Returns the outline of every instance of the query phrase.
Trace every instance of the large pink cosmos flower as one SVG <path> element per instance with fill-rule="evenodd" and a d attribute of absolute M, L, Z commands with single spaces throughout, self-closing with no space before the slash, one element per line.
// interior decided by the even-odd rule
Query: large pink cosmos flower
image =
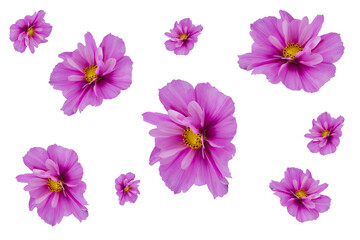
<path fill-rule="evenodd" d="M 141 180 L 134 180 L 136 175 L 130 172 L 129 172 L 125 175 L 126 174 L 122 174 L 117 178 L 115 180 L 115 187 L 117 191 L 116 193 L 118 196 L 120 205 L 124 205 L 126 203 L 124 202 L 129 202 L 133 203 L 137 200 L 138 194 L 140 194 L 139 190 L 138 189 L 138 184 Z"/>
<path fill-rule="evenodd" d="M 225 195 L 228 191 L 228 182 L 226 178 L 230 178 L 231 176 L 228 166 L 228 161 L 233 158 L 235 151 L 235 147 L 231 142 L 236 132 L 237 124 L 233 115 L 235 108 L 232 99 L 217 90 L 208 83 L 202 83 L 197 85 L 194 90 L 192 85 L 187 82 L 180 80 L 174 80 L 158 91 L 160 100 L 167 111 L 167 114 L 147 112 L 143 114 L 144 120 L 145 121 L 156 126 L 156 128 L 150 131 L 150 135 L 155 137 L 155 147 L 152 152 L 150 158 L 150 165 L 160 161 L 160 174 L 163 180 L 166 184 L 174 193 L 185 192 L 193 185 L 207 185 L 214 198 Z"/>
<path fill-rule="evenodd" d="M 331 200 L 329 197 L 319 194 L 323 191 L 329 186 L 326 183 L 319 185 L 319 180 L 314 181 L 309 170 L 306 170 L 306 173 L 299 169 L 295 168 L 288 168 L 285 172 L 285 177 L 280 182 L 274 181 L 271 182 L 270 185 L 271 190 L 275 191 L 275 195 L 279 197 L 281 205 L 286 207 L 290 215 L 295 217 L 300 222 L 315 220 L 319 217 L 319 213 L 326 212 L 330 207 Z"/>
<path fill-rule="evenodd" d="M 25 52 L 27 45 L 32 53 L 36 52 L 35 51 L 34 47 L 38 47 L 39 44 L 47 42 L 46 38 L 49 36 L 52 30 L 52 26 L 48 23 L 46 23 L 44 19 L 45 13 L 42 9 L 38 12 L 35 12 L 32 16 L 28 15 L 23 19 L 18 20 L 15 24 L 11 25 L 10 30 L 10 39 L 14 44 L 14 49 L 21 53 Z"/>
<path fill-rule="evenodd" d="M 320 154 L 325 155 L 333 153 L 337 150 L 336 149 L 340 142 L 340 138 L 342 135 L 341 128 L 343 127 L 344 119 L 341 115 L 337 118 L 332 118 L 330 114 L 325 112 L 318 116 L 317 121 L 313 120 L 312 125 L 313 123 L 313 128 L 309 130 L 310 132 L 309 134 L 305 134 L 305 137 L 313 139 L 312 141 L 308 143 L 307 147 L 312 153 L 316 153 L 320 152 Z"/>
<path fill-rule="evenodd" d="M 240 55 L 238 61 L 240 68 L 247 70 L 253 70 L 252 74 L 265 74 L 270 82 L 274 84 L 281 82 L 288 88 L 292 90 L 299 90 L 303 89 L 307 92 L 316 92 L 335 75 L 336 68 L 333 63 L 339 60 L 345 50 L 339 34 L 335 33 L 330 33 L 320 36 L 318 34 L 321 28 L 324 19 L 323 15 L 317 15 L 310 25 L 307 16 L 301 20 L 295 19 L 285 11 L 280 11 L 281 19 L 273 17 L 266 17 L 258 20 L 251 25 L 251 30 L 250 34 L 254 41 L 251 53 Z"/>
<path fill-rule="evenodd" d="M 53 225 L 60 223 L 63 217 L 73 214 L 80 221 L 85 220 L 88 216 L 88 211 L 86 207 L 87 203 L 83 196 L 86 189 L 86 184 L 82 181 L 83 171 L 82 167 L 78 161 L 78 157 L 75 151 L 56 145 L 51 145 L 46 150 L 39 147 L 31 148 L 23 159 L 25 164 L 33 173 L 20 175 L 16 177 L 19 182 L 27 183 L 24 190 L 28 191 L 30 195 L 29 208 L 31 211 L 36 207 L 39 216 L 47 223 Z"/>
<path fill-rule="evenodd" d="M 192 22 L 190 18 L 186 18 L 178 22 L 180 23 L 176 22 L 175 21 L 174 28 L 169 30 L 171 31 L 164 34 L 170 38 L 170 39 L 165 42 L 166 49 L 170 51 L 175 51 L 173 52 L 177 55 L 186 55 L 194 48 L 194 44 L 198 41 L 197 37 L 200 35 L 203 28 L 201 25 L 195 26 Z"/>
<path fill-rule="evenodd" d="M 98 106 L 102 103 L 103 99 L 112 99 L 118 96 L 122 90 L 128 89 L 132 82 L 132 61 L 128 56 L 124 56 L 125 52 L 125 46 L 123 40 L 110 34 L 106 35 L 98 48 L 93 37 L 89 31 L 85 36 L 85 41 L 86 45 L 79 43 L 78 48 L 73 52 L 65 52 L 59 55 L 64 61 L 56 65 L 50 77 L 50 83 L 56 90 L 61 90 L 66 99 L 62 109 L 66 115 L 72 115 L 79 109 L 80 113 L 87 105 Z"/>

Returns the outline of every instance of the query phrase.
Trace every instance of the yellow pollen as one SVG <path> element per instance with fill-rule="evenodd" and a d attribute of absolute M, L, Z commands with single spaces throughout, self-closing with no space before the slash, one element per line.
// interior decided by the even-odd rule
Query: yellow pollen
<path fill-rule="evenodd" d="M 324 136 L 328 137 L 330 133 L 330 131 L 328 130 L 323 130 L 321 134 L 321 137 L 326 137 Z"/>
<path fill-rule="evenodd" d="M 27 30 L 28 32 L 28 37 L 32 37 L 33 36 L 35 32 L 33 28 L 32 27 Z"/>
<path fill-rule="evenodd" d="M 124 190 L 126 192 L 128 192 L 130 190 L 130 186 L 129 185 L 125 187 Z"/>
<path fill-rule="evenodd" d="M 299 197 L 300 200 L 302 197 L 307 197 L 308 196 L 306 192 L 307 191 L 300 189 L 302 190 L 297 190 L 295 193 L 296 196 Z"/>
<path fill-rule="evenodd" d="M 203 134 L 196 134 L 192 131 L 190 127 L 187 127 L 185 131 L 184 129 L 184 134 L 182 135 L 183 137 L 183 141 L 185 144 L 193 149 L 198 149 L 202 147 L 202 142 L 201 138 Z"/>
<path fill-rule="evenodd" d="M 96 65 L 92 65 L 88 67 L 87 67 L 84 72 L 86 81 L 89 82 L 93 81 L 96 77 L 97 79 L 96 71 L 97 67 Z"/>
<path fill-rule="evenodd" d="M 61 191 L 63 187 L 62 187 L 60 179 L 59 181 L 55 181 L 50 178 L 48 178 L 48 185 L 47 183 L 49 190 L 56 192 L 60 192 Z"/>
<path fill-rule="evenodd" d="M 187 38 L 187 34 L 183 33 L 179 36 L 179 39 L 186 39 Z"/>
<path fill-rule="evenodd" d="M 290 43 L 284 48 L 283 52 L 283 56 L 286 58 L 290 58 L 294 59 L 296 54 L 299 52 L 300 52 L 304 49 L 302 48 L 297 44 L 291 43 Z"/>

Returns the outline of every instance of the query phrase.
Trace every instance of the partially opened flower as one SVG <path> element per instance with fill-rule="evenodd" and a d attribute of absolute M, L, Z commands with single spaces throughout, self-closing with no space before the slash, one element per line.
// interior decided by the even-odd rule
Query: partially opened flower
<path fill-rule="evenodd" d="M 129 202 L 133 203 L 137 200 L 138 194 L 140 194 L 139 190 L 138 189 L 138 184 L 141 180 L 133 180 L 135 179 L 135 175 L 133 173 L 129 172 L 125 175 L 126 174 L 122 174 L 117 178 L 115 180 L 115 187 L 117 191 L 116 193 L 118 196 L 120 205 L 124 205 L 126 203 L 124 202 Z"/>
<path fill-rule="evenodd" d="M 310 24 L 307 16 L 301 20 L 295 19 L 288 13 L 280 10 L 281 20 L 274 17 L 266 17 L 258 20 L 251 25 L 251 30 L 250 34 L 254 41 L 251 53 L 240 55 L 238 61 L 240 68 L 247 70 L 253 70 L 252 74 L 264 74 L 271 83 L 276 84 L 281 82 L 288 88 L 292 90 L 303 90 L 307 92 L 316 92 L 335 75 L 336 68 L 334 63 L 340 59 L 344 51 L 344 47 L 339 34 L 335 33 L 330 33 L 320 36 L 318 36 L 324 20 L 323 15 L 318 15 Z"/>
<path fill-rule="evenodd" d="M 273 180 L 270 184 L 270 189 L 274 191 L 274 194 L 280 198 L 281 205 L 286 207 L 290 215 L 295 217 L 300 222 L 315 220 L 319 217 L 319 213 L 326 212 L 330 207 L 331 199 L 327 196 L 319 194 L 329 186 L 325 183 L 319 185 L 319 180 L 314 180 L 309 170 L 305 173 L 301 170 L 297 168 L 288 168 L 285 172 L 285 177 L 279 182 Z"/>
<path fill-rule="evenodd" d="M 228 161 L 233 158 L 235 151 L 235 147 L 231 142 L 236 132 L 237 124 L 233 115 L 235 108 L 232 99 L 217 90 L 208 83 L 200 83 L 194 89 L 192 85 L 187 82 L 180 80 L 174 80 L 158 91 L 160 100 L 167 111 L 167 114 L 149 112 L 143 113 L 144 121 L 156 126 L 156 128 L 150 131 L 150 135 L 155 137 L 155 147 L 152 152 L 150 158 L 150 165 L 160 161 L 160 174 L 163 180 L 170 189 L 176 193 L 188 191 L 193 184 L 198 185 L 207 185 L 214 198 L 225 195 L 228 191 L 228 182 L 226 178 L 230 178 L 231 176 L 228 166 Z"/>
<path fill-rule="evenodd" d="M 313 119 L 313 126 L 309 134 L 305 134 L 305 137 L 313 139 L 307 146 L 310 151 L 314 153 L 320 152 L 320 154 L 325 155 L 330 154 L 335 152 L 338 145 L 339 145 L 342 134 L 341 128 L 343 127 L 344 119 L 341 115 L 337 118 L 332 118 L 330 114 L 325 112 L 318 116 L 317 120 Z"/>
<path fill-rule="evenodd" d="M 174 28 L 169 30 L 171 31 L 164 34 L 170 38 L 170 39 L 165 42 L 166 49 L 170 51 L 175 51 L 173 52 L 177 55 L 186 55 L 193 49 L 194 45 L 198 40 L 197 37 L 200 35 L 203 28 L 201 25 L 195 26 L 190 19 L 191 18 L 186 18 L 178 22 L 180 23 L 176 22 L 175 21 Z"/>
<path fill-rule="evenodd" d="M 33 173 L 23 174 L 16 177 L 19 182 L 27 183 L 24 189 L 30 193 L 29 209 L 32 210 L 36 207 L 39 216 L 47 223 L 53 225 L 60 223 L 63 217 L 73 214 L 80 221 L 85 220 L 88 216 L 88 211 L 86 207 L 87 203 L 83 196 L 86 189 L 86 184 L 82 181 L 83 171 L 82 167 L 78 161 L 78 157 L 75 151 L 56 145 L 51 145 L 46 150 L 39 147 L 31 148 L 23 159 L 25 164 Z"/>
<path fill-rule="evenodd" d="M 46 23 L 44 19 L 45 13 L 42 9 L 38 12 L 35 12 L 32 16 L 28 15 L 23 19 L 18 20 L 15 24 L 11 25 L 10 30 L 10 39 L 14 44 L 14 49 L 19 52 L 23 53 L 26 49 L 28 46 L 31 52 L 32 53 L 36 52 L 35 51 L 34 47 L 38 47 L 39 44 L 47 42 L 46 38 L 49 36 L 52 30 L 52 26 L 48 23 Z"/>
<path fill-rule="evenodd" d="M 62 109 L 67 116 L 76 113 L 79 109 L 80 113 L 87 105 L 98 106 L 102 103 L 103 99 L 112 99 L 118 96 L 122 90 L 128 89 L 132 82 L 132 61 L 128 56 L 124 56 L 125 52 L 125 46 L 123 40 L 110 34 L 106 35 L 98 48 L 90 32 L 85 35 L 85 46 L 79 42 L 78 47 L 74 52 L 65 52 L 59 55 L 64 61 L 56 65 L 50 77 L 50 83 L 56 90 L 61 90 L 66 99 Z"/>

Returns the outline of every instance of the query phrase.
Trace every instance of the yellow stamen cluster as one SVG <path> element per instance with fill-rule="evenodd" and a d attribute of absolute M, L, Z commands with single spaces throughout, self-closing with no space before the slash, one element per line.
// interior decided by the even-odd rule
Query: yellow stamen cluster
<path fill-rule="evenodd" d="M 202 147 L 202 142 L 201 138 L 203 134 L 196 134 L 192 131 L 190 127 L 187 127 L 184 131 L 183 137 L 183 141 L 185 144 L 193 149 L 198 149 Z"/>
<path fill-rule="evenodd" d="M 300 189 L 302 190 L 297 190 L 295 193 L 295 195 L 301 199 L 303 197 L 307 197 L 308 196 L 306 192 L 307 191 Z"/>
<path fill-rule="evenodd" d="M 130 186 L 129 185 L 125 187 L 124 190 L 126 192 L 128 192 L 130 190 Z"/>
<path fill-rule="evenodd" d="M 179 36 L 179 39 L 186 39 L 187 38 L 187 34 L 183 33 Z"/>
<path fill-rule="evenodd" d="M 323 130 L 321 134 L 321 137 L 328 137 L 330 133 L 330 131 L 328 130 Z"/>
<path fill-rule="evenodd" d="M 27 31 L 28 33 L 28 37 L 32 37 L 34 35 L 35 31 L 31 26 Z"/>
<path fill-rule="evenodd" d="M 290 58 L 294 59 L 296 54 L 299 52 L 300 52 L 304 49 L 302 48 L 296 43 L 297 44 L 291 43 L 290 43 L 284 48 L 283 52 L 283 56 L 286 58 Z"/>
<path fill-rule="evenodd" d="M 97 79 L 96 71 L 97 67 L 96 65 L 92 65 L 88 67 L 87 67 L 84 72 L 85 78 L 87 82 L 92 82 L 96 77 Z"/>
<path fill-rule="evenodd" d="M 47 183 L 49 190 L 56 192 L 60 192 L 63 188 L 61 184 L 61 183 L 60 179 L 59 181 L 55 181 L 50 178 L 48 178 L 48 185 Z"/>

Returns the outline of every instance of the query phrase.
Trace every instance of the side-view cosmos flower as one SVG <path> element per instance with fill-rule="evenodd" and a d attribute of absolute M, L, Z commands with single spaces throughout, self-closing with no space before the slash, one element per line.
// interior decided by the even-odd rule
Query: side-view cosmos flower
<path fill-rule="evenodd" d="M 340 138 L 342 134 L 341 128 L 343 127 L 344 119 L 341 115 L 337 118 L 332 118 L 330 114 L 325 112 L 318 116 L 317 120 L 313 119 L 313 126 L 311 130 L 310 128 L 310 133 L 306 134 L 305 133 L 305 137 L 313 139 L 308 143 L 307 147 L 312 153 L 316 153 L 320 152 L 321 155 L 325 155 L 330 154 L 335 152 L 340 142 Z"/>
<path fill-rule="evenodd" d="M 329 186 L 325 183 L 319 185 L 320 180 L 314 180 L 309 170 L 307 170 L 305 174 L 301 169 L 295 168 L 288 168 L 285 172 L 285 177 L 279 182 L 275 181 L 271 181 L 270 185 L 270 189 L 274 191 L 274 194 L 280 198 L 280 202 L 282 206 L 287 207 L 287 210 L 290 215 L 295 217 L 300 222 L 315 220 L 319 217 L 319 213 L 325 213 L 330 207 L 331 199 L 327 196 L 319 194 L 322 192 Z"/>
<path fill-rule="evenodd" d="M 36 206 L 38 215 L 47 223 L 53 226 L 60 222 L 64 216 L 68 216 L 72 214 L 80 221 L 85 220 L 88 216 L 88 211 L 86 207 L 87 203 L 83 195 L 86 189 L 86 184 L 82 181 L 83 171 L 82 167 L 78 161 L 78 157 L 75 151 L 56 145 L 52 145 L 45 149 L 38 147 L 31 148 L 23 158 L 25 164 L 33 173 L 19 175 L 15 178 L 20 182 L 27 183 L 24 189 L 30 193 L 29 209 L 32 211 Z"/>
<path fill-rule="evenodd" d="M 129 172 L 126 174 L 122 174 L 117 178 L 115 180 L 115 184 L 116 194 L 118 195 L 119 199 L 119 204 L 124 206 L 125 202 L 128 202 L 135 203 L 136 199 L 137 201 L 138 194 L 141 194 L 140 193 L 138 189 L 140 180 L 134 180 L 136 175 L 130 172 Z"/>
<path fill-rule="evenodd" d="M 110 34 L 104 37 L 98 48 L 92 35 L 90 32 L 85 34 L 85 46 L 79 42 L 78 47 L 74 52 L 64 52 L 58 56 L 64 61 L 56 65 L 50 77 L 50 83 L 56 90 L 61 90 L 66 100 L 61 110 L 67 115 L 71 115 L 79 111 L 83 111 L 87 105 L 98 106 L 102 104 L 103 99 L 112 99 L 118 96 L 122 90 L 128 89 L 132 82 L 132 61 L 128 56 L 124 56 L 125 52 L 125 46 L 122 39 Z"/>
<path fill-rule="evenodd" d="M 208 83 L 201 83 L 194 87 L 186 81 L 178 80 L 174 80 L 159 90 L 159 97 L 168 114 L 147 112 L 142 115 L 145 121 L 157 127 L 149 132 L 155 139 L 155 146 L 150 157 L 150 165 L 160 162 L 159 172 L 164 182 L 174 193 L 187 192 L 193 184 L 198 185 L 207 185 L 214 198 L 224 196 L 228 191 L 228 182 L 226 178 L 230 178 L 231 176 L 228 166 L 228 161 L 233 158 L 235 151 L 235 147 L 231 142 L 236 133 L 237 126 L 236 121 L 233 115 L 235 108 L 234 103 L 231 98 L 222 93 Z"/>
<path fill-rule="evenodd" d="M 252 74 L 264 74 L 271 83 L 276 84 L 281 82 L 288 88 L 292 90 L 303 90 L 307 92 L 316 92 L 335 75 L 336 68 L 334 64 L 340 59 L 344 51 L 344 47 L 339 34 L 333 32 L 324 35 L 318 36 L 324 20 L 324 15 L 317 15 L 310 24 L 307 16 L 301 20 L 295 19 L 288 13 L 281 10 L 280 13 L 281 18 L 271 17 L 266 17 L 258 20 L 251 25 L 251 30 L 250 34 L 254 41 L 251 53 L 247 53 L 239 56 L 238 63 L 241 69 L 252 70 Z"/>
<path fill-rule="evenodd" d="M 166 32 L 165 35 L 171 39 L 165 42 L 165 46 L 167 50 L 172 51 L 177 55 L 187 55 L 194 48 L 194 44 L 198 41 L 198 37 L 203 29 L 202 25 L 195 26 L 189 18 L 185 18 L 179 22 L 175 22 L 173 29 L 170 29 L 170 32 Z"/>
<path fill-rule="evenodd" d="M 32 54 L 35 52 L 35 46 L 36 48 L 40 45 L 38 44 L 47 42 L 47 38 L 50 34 L 52 30 L 52 26 L 48 23 L 46 23 L 44 19 L 45 13 L 42 9 L 38 12 L 35 12 L 32 16 L 28 15 L 23 19 L 19 19 L 15 24 L 11 25 L 10 30 L 10 39 L 14 44 L 14 49 L 22 54 L 28 46 Z"/>

